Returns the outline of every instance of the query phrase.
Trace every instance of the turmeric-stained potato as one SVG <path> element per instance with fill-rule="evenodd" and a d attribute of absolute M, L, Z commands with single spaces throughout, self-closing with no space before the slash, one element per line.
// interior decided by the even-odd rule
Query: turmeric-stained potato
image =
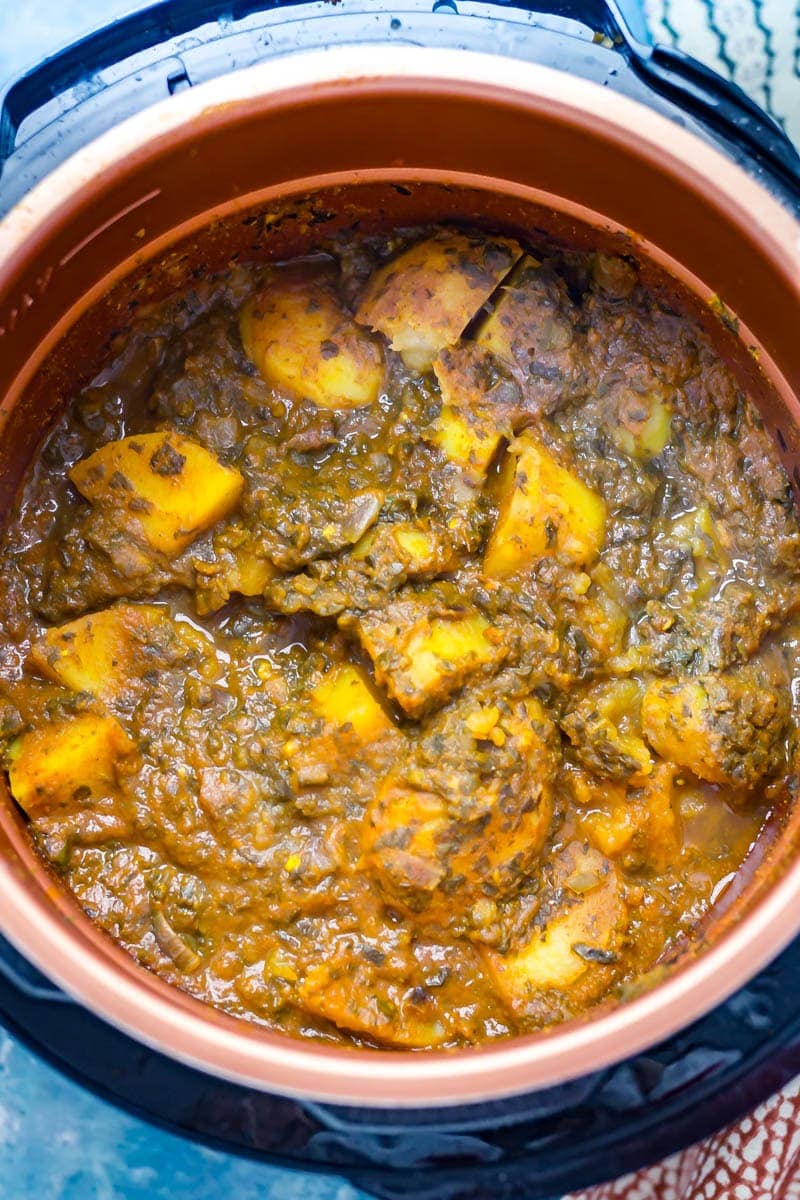
<path fill-rule="evenodd" d="M 629 389 L 620 389 L 611 435 L 619 448 L 632 457 L 641 461 L 648 461 L 660 453 L 671 439 L 672 408 L 663 395 L 654 392 L 642 394 Z"/>
<path fill-rule="evenodd" d="M 588 565 L 598 556 L 605 536 L 606 508 L 602 498 L 585 486 L 575 474 L 562 466 L 537 438 L 533 431 L 526 431 L 511 445 L 501 470 L 498 517 L 484 555 L 484 571 L 489 577 L 502 578 L 524 569 L 543 557 L 554 556 L 565 562 L 578 566 Z"/>
<path fill-rule="evenodd" d="M 117 787 L 117 764 L 135 753 L 135 747 L 115 718 L 87 713 L 38 728 L 17 738 L 8 750 L 10 788 L 14 798 L 30 817 L 73 800 L 100 798 Z"/>
<path fill-rule="evenodd" d="M 391 538 L 396 548 L 395 561 L 401 560 L 408 578 L 420 578 L 454 569 L 458 564 L 458 557 L 443 536 L 441 530 L 436 530 L 423 520 L 413 522 L 399 522 L 391 527 Z"/>
<path fill-rule="evenodd" d="M 262 595 L 266 586 L 276 574 L 276 570 L 270 560 L 253 552 L 243 552 L 238 555 L 226 581 L 231 591 L 247 597 Z"/>
<path fill-rule="evenodd" d="M 652 757 L 641 736 L 641 688 L 633 679 L 621 679 L 594 684 L 573 702 L 559 724 L 572 743 L 577 758 L 592 771 L 611 778 L 642 777 L 649 775 L 653 768 Z"/>
<path fill-rule="evenodd" d="M 470 606 L 458 602 L 450 589 L 444 592 L 432 587 L 418 592 L 403 589 L 385 609 L 362 614 L 343 623 L 348 627 L 354 627 L 361 644 L 373 662 L 376 679 L 409 716 L 417 716 L 441 703 L 478 670 L 497 666 L 509 651 L 487 618 Z"/>
<path fill-rule="evenodd" d="M 514 264 L 521 252 L 516 242 L 507 238 L 443 231 L 428 239 L 416 243 L 380 268 L 368 282 L 356 315 L 356 320 L 385 335 L 408 367 L 418 371 L 428 371 L 440 350 L 453 344 Z"/>
<path fill-rule="evenodd" d="M 663 554 L 676 549 L 676 561 L 681 561 L 678 555 L 686 556 L 687 550 L 691 554 L 692 574 L 687 600 L 694 604 L 709 597 L 730 567 L 731 553 L 730 535 L 722 522 L 715 520 L 708 505 L 704 503 L 688 511 L 665 521 L 658 533 L 656 543 Z"/>
<path fill-rule="evenodd" d="M 468 478 L 477 485 L 481 483 L 502 439 L 502 432 L 489 414 L 481 411 L 444 406 L 426 434 L 426 440 L 439 447 L 447 459 L 463 469 Z"/>
<path fill-rule="evenodd" d="M 672 763 L 658 763 L 646 778 L 622 783 L 585 775 L 573 788 L 579 803 L 585 806 L 579 817 L 579 826 L 594 847 L 607 857 L 621 858 L 624 866 L 639 869 L 643 866 L 662 872 L 678 862 L 681 852 L 681 827 L 674 781 L 678 770 Z"/>
<path fill-rule="evenodd" d="M 447 924 L 453 921 L 469 933 L 474 904 L 514 894 L 524 883 L 548 834 L 553 810 L 553 780 L 557 763 L 554 729 L 537 699 L 530 698 L 481 704 L 467 695 L 424 727 L 419 742 L 410 744 L 398 765 L 383 782 L 367 814 L 364 838 L 365 859 L 390 902 L 428 922 Z"/>
<path fill-rule="evenodd" d="M 306 572 L 276 578 L 265 589 L 265 601 L 272 611 L 286 613 L 309 611 L 325 617 L 337 616 L 348 610 L 365 610 L 382 607 L 392 593 L 399 591 L 411 580 L 427 580 L 446 575 L 458 569 L 463 559 L 462 543 L 459 538 L 460 528 L 452 528 L 448 522 L 421 517 L 412 520 L 381 521 L 366 532 L 347 553 Z"/>
<path fill-rule="evenodd" d="M 301 793 L 347 781 L 352 787 L 357 762 L 375 772 L 380 756 L 391 755 L 391 746 L 399 735 L 394 722 L 372 687 L 363 669 L 351 663 L 336 663 L 324 674 L 313 679 L 310 686 L 297 697 L 296 718 L 291 725 L 298 731 L 286 739 L 281 748 L 294 785 Z M 309 715 L 314 719 L 308 724 Z"/>
<path fill-rule="evenodd" d="M 342 664 L 332 668 L 313 689 L 310 697 L 312 709 L 328 724 L 336 730 L 350 732 L 361 742 L 371 742 L 395 727 L 386 711 L 369 686 L 363 671 L 354 665 Z"/>
<path fill-rule="evenodd" d="M 213 538 L 213 555 L 194 560 L 195 582 L 195 604 L 198 614 L 205 615 L 218 610 L 235 594 L 251 597 L 263 595 L 266 588 L 279 572 L 258 542 L 259 525 L 253 531 L 234 521 L 225 524 Z"/>
<path fill-rule="evenodd" d="M 143 604 L 120 604 L 49 630 L 31 647 L 30 662 L 46 676 L 77 692 L 88 692 L 108 703 L 115 701 L 146 673 L 152 682 L 153 672 L 174 666 L 215 668 L 210 643 L 196 630 L 186 623 L 175 621 L 163 606 Z"/>
<path fill-rule="evenodd" d="M 156 432 L 131 436 L 106 444 L 71 469 L 70 478 L 81 494 L 95 505 L 105 505 L 117 512 L 120 521 L 134 532 L 139 532 L 154 550 L 166 556 L 177 555 L 202 533 L 231 512 L 238 504 L 245 481 L 239 471 L 224 466 L 206 448 L 175 432 Z"/>
<path fill-rule="evenodd" d="M 610 664 L 613 669 L 623 672 L 629 668 L 626 664 L 625 642 L 630 620 L 625 610 L 604 588 L 592 583 L 585 593 L 574 597 L 569 604 L 565 603 L 565 612 L 571 625 L 578 631 L 586 647 L 586 653 L 597 667 L 607 668 Z"/>
<path fill-rule="evenodd" d="M 642 725 L 645 738 L 659 755 L 709 782 L 749 789 L 781 764 L 783 752 L 783 739 L 790 712 L 790 696 L 785 668 L 777 656 L 767 654 L 742 667 L 720 674 L 709 674 L 679 680 L 661 679 L 653 681 L 646 689 L 642 703 Z"/>
<path fill-rule="evenodd" d="M 369 530 L 353 548 L 350 557 L 356 564 L 361 564 L 373 579 L 380 579 L 382 588 L 387 592 L 393 575 L 399 588 L 406 579 L 423 578 L 445 573 L 456 568 L 460 560 L 443 529 L 435 526 L 424 517 L 414 520 L 382 523 Z M 397 572 L 396 563 L 402 564 L 402 575 Z"/>
<path fill-rule="evenodd" d="M 461 468 L 469 481 L 478 486 L 483 483 L 487 469 L 504 437 L 511 438 L 512 420 L 519 398 L 517 387 L 499 372 L 490 353 L 466 341 L 441 353 L 432 365 L 443 401 L 442 408 L 426 435 L 426 439 L 440 448 L 449 460 Z"/>
<path fill-rule="evenodd" d="M 202 616 L 215 612 L 225 604 L 234 593 L 248 597 L 261 596 L 278 572 L 270 560 L 260 556 L 243 554 L 232 562 L 218 564 L 221 568 L 212 574 L 198 571 L 196 575 L 195 602 L 197 613 Z"/>
<path fill-rule="evenodd" d="M 579 324 L 578 311 L 569 298 L 564 281 L 551 269 L 526 255 L 518 264 L 501 289 L 493 310 L 476 334 L 476 343 L 507 365 L 537 412 L 548 412 L 556 407 L 581 371 L 581 356 L 576 345 L 575 327 Z"/>
<path fill-rule="evenodd" d="M 491 950 L 484 951 L 487 964 L 498 989 L 512 1010 L 523 1015 L 542 993 L 555 990 L 568 995 L 574 990 L 584 1002 L 608 987 L 626 925 L 627 911 L 616 870 L 604 856 L 578 842 L 572 842 L 555 858 L 553 887 L 549 904 L 545 904 L 537 916 L 531 936 L 520 948 L 501 954 Z"/>
<path fill-rule="evenodd" d="M 364 330 L 358 328 L 332 292 L 323 283 L 278 277 L 261 293 L 245 305 L 240 316 L 240 331 L 245 351 L 268 383 L 310 400 L 320 407 L 330 409 L 349 409 L 371 404 L 377 399 L 383 379 L 383 357 L 380 349 Z"/>
<path fill-rule="evenodd" d="M 433 999 L 421 989 L 407 988 L 381 978 L 366 964 L 351 962 L 346 966 L 324 963 L 317 964 L 307 972 L 298 989 L 300 1003 L 303 1009 L 313 1015 L 331 1021 L 341 1029 L 366 1036 L 386 1045 L 408 1048 L 422 1048 L 439 1045 L 446 1040 L 446 1028 L 438 1016 Z"/>

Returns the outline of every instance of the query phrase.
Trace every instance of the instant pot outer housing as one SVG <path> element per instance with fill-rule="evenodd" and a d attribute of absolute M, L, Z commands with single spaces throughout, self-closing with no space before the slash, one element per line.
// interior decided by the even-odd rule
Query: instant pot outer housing
<path fill-rule="evenodd" d="M 653 286 L 701 319 L 759 407 L 800 490 L 800 176 L 794 152 L 764 117 L 690 61 L 649 52 L 603 7 L 594 31 L 507 5 L 369 7 L 346 2 L 336 8 L 315 4 L 226 7 L 226 18 L 186 39 L 188 7 L 167 3 L 118 28 L 117 48 L 127 67 L 110 64 L 108 34 L 45 66 L 7 92 L 0 124 L 0 201 L 12 206 L 0 225 L 0 501 L 6 509 L 42 436 L 77 388 L 92 376 L 111 334 L 124 327 L 136 305 L 184 286 L 197 268 L 221 269 L 233 258 L 283 257 L 305 249 L 317 231 L 378 228 L 430 219 L 468 220 L 512 232 L 528 231 L 634 255 Z M 99 1064 L 77 1073 L 191 1132 L 244 1149 L 342 1169 L 384 1194 L 427 1194 L 416 1170 L 447 1167 L 453 1187 L 436 1195 L 542 1195 L 619 1172 L 700 1136 L 709 1127 L 679 1111 L 705 1097 L 710 1079 L 727 1104 L 714 1108 L 714 1124 L 730 1118 L 796 1070 L 797 953 L 790 947 L 759 983 L 748 984 L 800 931 L 800 812 L 779 812 L 697 940 L 650 991 L 551 1031 L 479 1049 L 421 1054 L 341 1049 L 296 1041 L 220 1014 L 148 973 L 90 923 L 34 850 L 24 822 L 6 795 L 0 808 L 0 929 L 24 958 L 7 951 L 2 1003 L 6 1018 L 63 1063 L 70 1021 L 95 1021 L 103 1053 L 143 1054 L 116 1029 L 158 1052 L 148 1058 L 153 1083 L 161 1070 L 212 1100 L 181 1121 L 165 1102 L 146 1103 Z M 631 1122 L 666 1099 L 673 1104 L 672 1132 L 630 1136 Z M 739 1028 L 728 1049 L 710 1054 L 703 1036 L 736 1013 Z M 780 1067 L 759 1069 L 759 1086 L 744 1083 L 743 1046 L 760 1065 L 773 1060 L 777 1042 L 785 1047 Z M 60 1030 L 42 1037 L 29 1023 L 45 1009 Z M 83 1007 L 71 1005 L 27 967 L 30 961 Z M 156 104 L 136 79 L 158 79 L 166 97 Z M 572 1145 L 572 1173 L 566 1176 L 551 1151 Z M 81 92 L 81 70 L 95 81 Z"/>

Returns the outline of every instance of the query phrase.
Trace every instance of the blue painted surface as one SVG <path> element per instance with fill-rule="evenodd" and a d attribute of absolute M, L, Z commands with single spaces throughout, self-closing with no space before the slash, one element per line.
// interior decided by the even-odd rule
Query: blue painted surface
<path fill-rule="evenodd" d="M 343 1181 L 274 1169 L 203 1148 L 165 1133 L 118 1111 L 61 1077 L 5 1033 L 0 1036 L 0 1190 L 3 1200 L 219 1200 L 224 1196 L 236 1200 L 367 1200 Z"/>

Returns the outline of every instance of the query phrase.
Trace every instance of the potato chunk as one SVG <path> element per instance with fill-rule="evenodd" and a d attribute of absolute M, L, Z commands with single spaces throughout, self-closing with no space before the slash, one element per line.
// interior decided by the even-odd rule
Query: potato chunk
<path fill-rule="evenodd" d="M 642 703 L 642 724 L 645 737 L 658 754 L 708 782 L 750 788 L 777 767 L 781 760 L 782 742 L 790 712 L 790 699 L 785 671 L 772 656 L 765 656 L 743 667 L 720 675 L 710 674 L 679 680 L 655 680 L 646 689 Z"/>
<path fill-rule="evenodd" d="M 443 603 L 438 592 L 430 589 L 421 593 L 398 593 L 398 599 L 382 610 L 352 618 L 360 643 L 373 661 L 376 679 L 409 716 L 417 716 L 442 702 L 462 685 L 469 676 L 481 668 L 499 664 L 508 652 L 487 619 L 477 611 L 456 601 Z"/>
<path fill-rule="evenodd" d="M 45 676 L 77 692 L 88 692 L 108 703 L 115 701 L 146 671 L 182 664 L 195 664 L 209 657 L 209 643 L 189 625 L 176 622 L 165 608 L 157 605 L 120 604 L 100 612 L 82 617 L 65 625 L 50 629 L 31 649 L 30 660 Z"/>
<path fill-rule="evenodd" d="M 562 718 L 560 723 L 575 748 L 576 757 L 589 769 L 609 778 L 642 777 L 649 775 L 653 768 L 652 757 L 641 736 L 640 712 L 641 694 L 639 685 L 634 680 L 624 679 L 595 684 L 584 693 Z"/>
<path fill-rule="evenodd" d="M 462 469 L 469 482 L 480 486 L 503 438 L 511 436 L 511 410 L 519 395 L 513 385 L 509 388 L 493 368 L 489 354 L 469 342 L 441 352 L 433 365 L 443 402 L 442 408 L 426 435 L 426 440 L 438 446 L 449 460 Z"/>
<path fill-rule="evenodd" d="M 9 782 L 13 797 L 29 816 L 33 817 L 43 810 L 66 803 L 85 791 L 86 798 L 99 798 L 117 786 L 117 764 L 134 753 L 135 747 L 115 718 L 86 713 L 58 723 L 45 725 L 17 738 L 9 748 Z"/>
<path fill-rule="evenodd" d="M 368 811 L 364 834 L 365 857 L 384 894 L 393 904 L 429 922 L 458 924 L 470 933 L 472 906 L 488 897 L 512 895 L 524 884 L 549 831 L 553 807 L 553 782 L 557 762 L 554 729 L 537 699 L 529 698 L 482 704 L 467 695 L 424 727 L 419 743 L 409 743 L 398 765 L 384 781 Z"/>
<path fill-rule="evenodd" d="M 550 268 L 527 255 L 521 259 L 501 289 L 493 311 L 477 332 L 476 343 L 506 365 L 537 412 L 551 412 L 572 389 L 574 381 L 581 376 L 581 358 L 575 332 L 580 316 L 568 295 L 565 282 Z"/>
<path fill-rule="evenodd" d="M 331 786 L 349 780 L 352 785 L 357 763 L 369 763 L 371 770 L 375 771 L 376 754 L 391 753 L 389 747 L 398 734 L 395 724 L 372 689 L 365 673 L 360 667 L 347 663 L 339 663 L 322 675 L 314 674 L 310 687 L 302 690 L 296 698 L 297 722 L 291 723 L 301 731 L 301 736 L 290 736 L 282 745 L 282 753 L 290 772 L 293 786 L 298 792 Z M 308 724 L 309 711 L 315 720 Z"/>
<path fill-rule="evenodd" d="M 356 315 L 356 320 L 385 335 L 408 367 L 418 371 L 429 371 L 438 352 L 454 343 L 521 254 L 519 246 L 512 239 L 444 231 L 426 240 L 416 243 L 379 269 L 368 282 Z"/>
<path fill-rule="evenodd" d="M 664 397 L 656 393 L 642 394 L 629 389 L 620 398 L 612 433 L 615 443 L 628 455 L 641 461 L 648 461 L 660 453 L 671 439 L 672 408 Z"/>
<path fill-rule="evenodd" d="M 675 550 L 678 554 L 690 552 L 692 567 L 691 578 L 686 589 L 686 606 L 695 605 L 711 595 L 731 565 L 731 552 L 730 535 L 722 523 L 714 518 L 706 503 L 664 522 L 664 529 L 659 533 L 657 541 L 662 554 Z"/>
<path fill-rule="evenodd" d="M 406 568 L 406 573 L 412 575 L 423 574 L 432 568 L 436 569 L 441 561 L 441 554 L 439 540 L 431 530 L 408 522 L 397 524 L 392 531 L 392 536 Z"/>
<path fill-rule="evenodd" d="M 278 572 L 270 560 L 258 552 L 243 547 L 234 554 L 222 553 L 211 563 L 195 561 L 195 605 L 198 615 L 206 615 L 219 609 L 228 601 L 233 593 L 248 597 L 261 596 Z"/>
<path fill-rule="evenodd" d="M 266 586 L 275 576 L 276 570 L 270 560 L 255 553 L 242 552 L 225 578 L 225 584 L 230 592 L 249 597 L 262 595 Z"/>
<path fill-rule="evenodd" d="M 93 504 L 109 506 L 119 514 L 121 521 L 142 533 L 146 542 L 156 551 L 167 556 L 177 555 L 202 533 L 231 512 L 237 506 L 245 482 L 239 471 L 224 466 L 208 451 L 193 441 L 173 432 L 156 432 L 128 437 L 103 446 L 71 469 L 70 478 L 81 494 Z"/>
<path fill-rule="evenodd" d="M 298 989 L 301 1005 L 309 1013 L 333 1022 L 340 1028 L 369 1037 L 387 1045 L 409 1048 L 423 1048 L 440 1044 L 446 1040 L 446 1029 L 438 1018 L 431 998 L 420 994 L 421 989 L 405 989 L 380 977 L 366 965 L 349 964 L 349 969 L 326 963 L 318 963 L 309 970 Z"/>
<path fill-rule="evenodd" d="M 377 399 L 383 379 L 383 359 L 380 349 L 364 331 L 358 328 L 332 292 L 326 286 L 288 277 L 274 282 L 243 307 L 240 318 L 240 332 L 245 351 L 269 384 L 311 400 L 321 408 L 348 409 L 371 404 Z"/>
<path fill-rule="evenodd" d="M 553 556 L 576 566 L 587 566 L 598 556 L 604 540 L 606 513 L 604 501 L 587 487 L 571 472 L 562 467 L 531 431 L 526 431 L 512 444 L 501 471 L 499 511 L 496 524 L 487 546 L 484 559 L 484 571 L 489 576 L 501 578 L 528 567 L 542 557 Z"/>
<path fill-rule="evenodd" d="M 351 731 L 358 740 L 366 743 L 374 740 L 393 728 L 393 723 L 367 683 L 363 672 L 353 665 L 345 664 L 335 667 L 326 674 L 311 694 L 311 704 L 315 712 L 336 729 Z"/>
<path fill-rule="evenodd" d="M 459 566 L 459 558 L 442 528 L 435 526 L 424 517 L 413 521 L 401 521 L 373 526 L 353 548 L 350 557 L 374 577 L 381 580 L 381 586 L 388 592 L 392 575 L 398 587 L 408 578 L 421 578 L 445 573 Z M 403 567 L 402 573 L 398 573 L 394 565 L 399 562 Z"/>
<path fill-rule="evenodd" d="M 582 1000 L 588 999 L 587 992 L 607 987 L 625 923 L 626 911 L 617 874 L 607 859 L 596 851 L 574 841 L 562 851 L 555 864 L 554 904 L 550 912 L 546 911 L 527 943 L 518 950 L 502 955 L 490 950 L 485 951 L 487 964 L 497 987 L 513 1010 L 523 1013 L 538 993 L 556 989 L 563 993 L 580 986 Z"/>
<path fill-rule="evenodd" d="M 579 827 L 600 852 L 610 858 L 622 857 L 624 866 L 639 869 L 644 865 L 661 872 L 679 860 L 681 852 L 681 828 L 674 781 L 678 770 L 672 763 L 659 763 L 645 780 L 614 783 L 589 777 L 573 781 L 573 788 L 579 803 L 588 807 L 579 817 Z"/>
<path fill-rule="evenodd" d="M 491 417 L 477 410 L 463 410 L 445 404 L 426 435 L 426 440 L 439 447 L 447 458 L 461 468 L 473 483 L 481 483 L 485 477 L 487 469 L 497 450 L 503 435 Z"/>

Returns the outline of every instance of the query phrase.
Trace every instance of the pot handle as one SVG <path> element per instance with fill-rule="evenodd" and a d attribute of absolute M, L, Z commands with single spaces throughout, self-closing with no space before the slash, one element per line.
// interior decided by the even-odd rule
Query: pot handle
<path fill-rule="evenodd" d="M 755 160 L 769 167 L 792 190 L 796 202 L 800 202 L 800 154 L 778 122 L 757 105 L 737 84 L 723 78 L 704 64 L 676 49 L 657 44 L 627 43 L 628 58 L 633 69 L 654 90 L 667 99 L 677 103 L 713 131 L 744 142 Z"/>
<path fill-rule="evenodd" d="M 623 54 L 633 70 L 652 90 L 681 107 L 714 132 L 745 142 L 751 155 L 777 173 L 795 194 L 795 199 L 800 203 L 800 156 L 796 147 L 777 121 L 756 104 L 737 84 L 724 78 L 696 59 L 675 48 L 650 43 L 642 22 L 636 22 L 644 36 L 635 31 L 623 9 L 625 0 L 546 0 L 517 0 L 518 7 L 534 13 L 547 13 L 581 22 L 609 39 Z"/>

